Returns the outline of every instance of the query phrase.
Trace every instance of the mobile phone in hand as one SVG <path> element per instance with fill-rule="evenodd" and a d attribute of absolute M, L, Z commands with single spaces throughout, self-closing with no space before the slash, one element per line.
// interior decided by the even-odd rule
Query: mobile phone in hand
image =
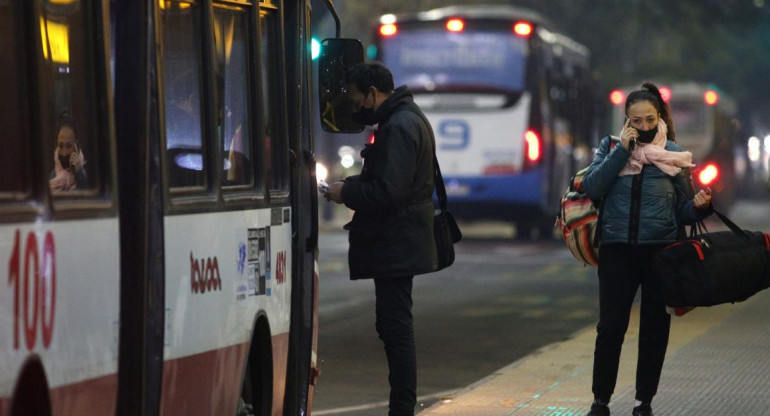
<path fill-rule="evenodd" d="M 318 184 L 318 189 L 320 193 L 325 194 L 329 192 L 329 186 L 327 182 L 323 180 L 320 180 Z"/>

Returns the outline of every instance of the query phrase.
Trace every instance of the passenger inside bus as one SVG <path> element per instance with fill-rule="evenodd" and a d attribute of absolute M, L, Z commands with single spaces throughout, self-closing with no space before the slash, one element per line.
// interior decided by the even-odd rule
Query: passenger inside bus
<path fill-rule="evenodd" d="M 86 174 L 85 167 L 86 162 L 78 140 L 75 125 L 69 113 L 65 111 L 60 115 L 58 125 L 56 147 L 54 151 L 54 168 L 51 172 L 49 178 L 49 187 L 52 192 L 72 191 L 78 189 L 83 189 L 88 187 L 88 178 Z"/>

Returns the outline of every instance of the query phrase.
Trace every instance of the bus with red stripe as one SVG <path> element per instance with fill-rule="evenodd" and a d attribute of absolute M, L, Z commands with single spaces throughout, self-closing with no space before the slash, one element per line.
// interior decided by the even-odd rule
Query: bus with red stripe
<path fill-rule="evenodd" d="M 317 346 L 318 253 L 317 193 L 311 128 L 310 0 L 0 0 L 0 49 L 7 53 L 0 63 L 0 123 L 4 135 L 0 163 L 0 259 L 4 276 L 0 280 L 0 416 L 43 415 L 261 415 L 310 414 L 314 384 L 318 375 Z M 336 14 L 330 0 L 317 12 Z"/>

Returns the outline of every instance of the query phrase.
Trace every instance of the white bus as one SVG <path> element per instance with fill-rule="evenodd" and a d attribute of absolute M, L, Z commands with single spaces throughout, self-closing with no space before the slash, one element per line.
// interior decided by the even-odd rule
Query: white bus
<path fill-rule="evenodd" d="M 727 212 L 736 198 L 738 184 L 735 165 L 738 127 L 736 103 L 728 94 L 713 85 L 688 81 L 655 84 L 659 87 L 663 99 L 667 101 L 671 109 L 676 141 L 684 150 L 692 152 L 695 166 L 692 171 L 696 189 L 711 187 L 715 194 L 715 204 L 717 208 Z M 613 106 L 611 132 L 616 135 L 620 132 L 625 121 L 624 105 L 627 95 L 641 87 L 637 86 L 616 89 L 611 92 L 609 98 Z"/>
<path fill-rule="evenodd" d="M 41 415 L 262 415 L 309 414 L 317 368 L 317 196 L 310 117 L 310 0 L 0 0 L 0 123 L 4 134 L 0 165 L 0 258 L 4 275 L 0 281 L 0 416 Z"/>
<path fill-rule="evenodd" d="M 411 14 L 381 16 L 375 35 L 373 56 L 392 70 L 396 85 L 407 84 L 431 123 L 436 135 L 438 157 L 446 185 L 450 210 L 462 219 L 494 219 L 514 222 L 520 237 L 529 237 L 531 229 L 539 229 L 541 234 L 551 235 L 560 197 L 576 167 L 587 163 L 594 134 L 593 126 L 595 101 L 592 97 L 588 50 L 556 29 L 541 16 L 529 10 L 500 5 L 496 6 L 455 6 Z"/>

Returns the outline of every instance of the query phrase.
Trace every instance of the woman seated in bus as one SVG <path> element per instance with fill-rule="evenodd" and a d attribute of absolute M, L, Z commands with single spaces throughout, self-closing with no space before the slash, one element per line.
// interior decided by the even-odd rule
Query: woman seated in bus
<path fill-rule="evenodd" d="M 64 112 L 60 117 L 57 132 L 57 144 L 54 153 L 54 168 L 50 174 L 49 181 L 49 187 L 52 192 L 69 191 L 86 188 L 88 187 L 88 179 L 84 167 L 86 163 L 84 156 L 79 147 L 76 131 L 74 124 L 68 113 Z"/>
<path fill-rule="evenodd" d="M 675 141 L 670 109 L 655 85 L 646 82 L 642 88 L 629 94 L 625 106 L 626 122 L 617 140 L 608 136 L 601 140 L 598 150 L 582 182 L 585 192 L 593 198 L 603 198 L 598 235 L 601 241 L 598 263 L 599 291 L 599 317 L 594 355 L 592 389 L 594 401 L 587 416 L 610 416 L 608 405 L 616 385 L 622 345 L 629 322 L 632 305 L 638 288 L 642 289 L 639 331 L 639 349 L 636 379 L 636 401 L 632 416 L 652 416 L 651 402 L 657 391 L 669 337 L 670 320 L 663 297 L 661 280 L 652 267 L 654 254 L 684 235 L 684 227 L 711 214 L 711 191 L 708 187 L 694 194 L 689 169 L 692 165 L 692 153 L 684 151 Z"/>

